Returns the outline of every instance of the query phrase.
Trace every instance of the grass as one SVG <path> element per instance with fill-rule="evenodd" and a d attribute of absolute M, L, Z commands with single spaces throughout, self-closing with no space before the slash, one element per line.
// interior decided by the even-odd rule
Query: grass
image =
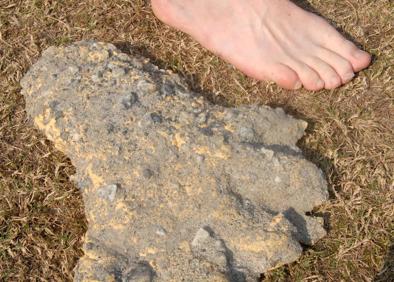
<path fill-rule="evenodd" d="M 394 30 L 393 26 L 394 2 L 387 0 L 310 0 L 310 7 L 333 22 L 344 33 L 352 35 L 354 40 L 375 56 L 372 66 L 358 75 L 354 81 L 337 90 L 312 93 L 305 91 L 292 92 L 281 90 L 272 84 L 253 81 L 202 48 L 187 36 L 165 26 L 155 19 L 146 1 L 140 0 L 0 0 L 0 262 L 0 281 L 71 281 L 75 264 L 82 254 L 81 245 L 86 226 L 81 196 L 68 177 L 74 173 L 74 169 L 66 157 L 56 150 L 29 122 L 24 111 L 24 101 L 20 93 L 19 80 L 44 49 L 51 45 L 63 45 L 80 39 L 94 39 L 116 43 L 125 50 L 144 54 L 162 67 L 170 68 L 186 77 L 193 88 L 203 91 L 208 99 L 216 103 L 227 105 L 254 103 L 282 106 L 288 112 L 309 122 L 308 134 L 299 144 L 309 159 L 321 167 L 328 179 L 332 200 L 315 211 L 328 219 L 329 234 L 315 246 L 307 250 L 299 261 L 266 274 L 265 281 L 393 281 L 394 241 L 394 127 Z"/>

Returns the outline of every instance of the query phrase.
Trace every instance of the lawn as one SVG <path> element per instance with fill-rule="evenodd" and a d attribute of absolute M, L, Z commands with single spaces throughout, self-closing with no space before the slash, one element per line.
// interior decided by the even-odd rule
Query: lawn
<path fill-rule="evenodd" d="M 142 54 L 163 68 L 169 68 L 185 77 L 193 89 L 200 91 L 212 102 L 230 106 L 254 103 L 283 107 L 287 112 L 309 122 L 307 133 L 299 144 L 306 156 L 326 173 L 332 200 L 314 211 L 327 219 L 328 236 L 312 248 L 307 249 L 299 261 L 275 270 L 261 278 L 268 281 L 394 281 L 394 60 L 394 2 L 390 0 L 314 0 L 302 3 L 328 19 L 340 30 L 355 42 L 374 55 L 373 65 L 358 75 L 353 81 L 337 90 L 315 92 L 282 90 L 271 83 L 258 82 L 248 78 L 201 47 L 189 37 L 160 23 L 153 15 L 147 0 L 0 0 L 0 281 L 72 281 L 74 265 L 82 254 L 81 247 L 86 226 L 81 195 L 69 178 L 75 171 L 70 161 L 51 144 L 29 121 L 24 110 L 24 100 L 20 93 L 19 80 L 49 45 L 63 45 L 82 39 L 93 39 L 114 43 L 125 52 Z"/>

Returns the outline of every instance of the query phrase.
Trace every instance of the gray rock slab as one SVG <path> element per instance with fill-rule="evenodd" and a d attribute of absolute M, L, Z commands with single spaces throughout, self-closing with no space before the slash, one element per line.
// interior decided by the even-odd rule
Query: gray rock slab
<path fill-rule="evenodd" d="M 21 81 L 27 111 L 38 128 L 62 151 L 70 158 L 77 171 L 72 178 L 82 190 L 88 224 L 83 256 L 76 267 L 75 281 L 253 281 L 263 272 L 297 260 L 303 250 L 300 244 L 312 244 L 325 235 L 321 220 L 307 216 L 308 212 L 328 199 L 327 186 L 321 171 L 303 157 L 295 143 L 303 136 L 307 124 L 288 115 L 280 108 L 274 109 L 264 106 L 246 106 L 227 108 L 209 103 L 200 95 L 191 91 L 177 75 L 154 66 L 147 59 L 127 56 L 110 44 L 85 41 L 66 47 L 52 47 L 46 50 Z"/>

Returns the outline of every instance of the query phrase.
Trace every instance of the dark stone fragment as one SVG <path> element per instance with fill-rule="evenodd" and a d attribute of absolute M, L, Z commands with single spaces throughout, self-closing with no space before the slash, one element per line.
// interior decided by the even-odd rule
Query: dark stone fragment
<path fill-rule="evenodd" d="M 137 267 L 128 273 L 123 281 L 134 282 L 150 282 L 154 280 L 155 274 L 154 270 L 151 267 L 147 262 L 141 262 L 143 263 L 139 263 L 138 267 Z"/>
<path fill-rule="evenodd" d="M 153 112 L 155 113 L 151 113 L 151 116 L 150 114 L 152 120 L 153 120 L 154 123 L 162 123 L 162 119 L 163 120 L 161 116 L 162 115 L 158 115 L 160 114 Z"/>
<path fill-rule="evenodd" d="M 163 84 L 160 90 L 160 92 L 163 96 L 167 97 L 165 96 L 174 96 L 175 94 L 174 86 L 171 84 L 166 84 L 168 83 L 164 84 Z"/>
<path fill-rule="evenodd" d="M 54 100 L 49 102 L 49 106 L 52 111 L 56 111 L 55 110 L 59 104 L 60 104 L 58 100 Z"/>
<path fill-rule="evenodd" d="M 152 170 L 148 169 L 144 169 L 143 172 L 143 176 L 148 179 L 150 179 L 154 174 Z"/>
<path fill-rule="evenodd" d="M 109 133 L 109 134 L 114 132 L 115 130 L 115 126 L 112 124 L 108 124 L 107 127 L 107 133 Z"/>
<path fill-rule="evenodd" d="M 125 109 L 129 109 L 133 107 L 138 101 L 138 95 L 135 93 L 133 92 L 129 94 L 122 100 L 122 105 L 123 105 Z"/>
<path fill-rule="evenodd" d="M 60 109 L 59 111 L 58 105 L 59 107 L 60 102 L 56 100 L 52 101 L 49 104 L 50 109 L 51 109 L 54 114 L 56 120 L 57 120 L 63 117 L 63 113 Z"/>
<path fill-rule="evenodd" d="M 201 133 L 205 135 L 206 136 L 213 136 L 213 132 L 211 128 L 209 127 L 205 127 L 207 128 L 202 128 L 200 129 Z"/>

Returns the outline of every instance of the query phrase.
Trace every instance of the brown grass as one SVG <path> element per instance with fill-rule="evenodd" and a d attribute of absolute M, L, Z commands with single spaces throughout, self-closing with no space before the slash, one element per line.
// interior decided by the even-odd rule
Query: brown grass
<path fill-rule="evenodd" d="M 149 56 L 163 67 L 170 68 L 184 75 L 194 89 L 201 89 L 209 99 L 217 103 L 232 105 L 255 103 L 281 106 L 294 115 L 306 119 L 310 124 L 308 134 L 300 143 L 308 157 L 321 167 L 327 175 L 333 200 L 315 211 L 328 217 L 329 235 L 314 247 L 307 250 L 300 260 L 266 275 L 266 281 L 372 281 L 393 281 L 393 248 L 389 254 L 389 246 L 394 244 L 394 177 L 394 81 L 394 32 L 393 25 L 394 3 L 390 0 L 314 0 L 310 2 L 317 11 L 331 20 L 343 31 L 348 33 L 376 57 L 372 66 L 361 74 L 351 83 L 338 90 L 312 93 L 304 91 L 292 92 L 280 90 L 274 85 L 250 80 L 202 48 L 185 35 L 161 24 L 152 14 L 147 1 L 139 0 L 51 0 L 0 0 L 0 251 L 0 281 L 63 281 L 72 279 L 72 270 L 81 252 L 81 239 L 86 229 L 82 199 L 68 177 L 75 172 L 67 158 L 57 151 L 27 120 L 20 91 L 19 80 L 44 49 L 51 45 L 61 45 L 77 40 L 88 38 L 117 43 L 123 48 Z"/>

